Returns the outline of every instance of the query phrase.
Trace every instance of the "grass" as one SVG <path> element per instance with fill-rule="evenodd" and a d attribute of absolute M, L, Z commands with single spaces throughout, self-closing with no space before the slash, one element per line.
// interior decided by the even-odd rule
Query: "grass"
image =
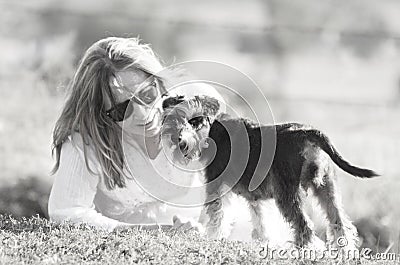
<path fill-rule="evenodd" d="M 79 263 L 83 262 L 112 264 L 129 263 L 133 262 L 174 264 L 178 263 L 197 264 L 205 261 L 206 257 L 210 261 L 219 263 L 224 262 L 236 263 L 245 262 L 252 263 L 257 261 L 257 257 L 252 253 L 249 245 L 236 242 L 229 242 L 207 241 L 191 233 L 184 234 L 179 232 L 140 231 L 135 229 L 116 231 L 110 233 L 83 225 L 78 226 L 70 225 L 58 225 L 37 217 L 17 220 L 3 215 L 0 219 L 0 262 L 9 263 L 18 263 L 32 262 L 36 264 L 47 263 Z"/>
<path fill-rule="evenodd" d="M 160 263 L 167 264 L 253 264 L 261 263 L 276 264 L 330 264 L 331 260 L 324 260 L 317 262 L 306 260 L 269 260 L 260 255 L 262 244 L 222 240 L 208 240 L 192 232 L 186 233 L 178 231 L 141 231 L 137 229 L 121 230 L 110 232 L 95 229 L 85 225 L 74 225 L 68 224 L 58 225 L 39 217 L 15 219 L 10 216 L 0 215 L 0 264 L 9 264 L 27 263 L 34 264 L 71 264 L 75 263 L 102 264 L 122 264 L 127 263 L 156 264 Z M 377 261 L 362 260 L 358 263 L 354 261 L 343 261 L 335 260 L 340 264 L 377 264 Z M 383 262 L 379 264 L 398 264 L 393 261 Z"/>

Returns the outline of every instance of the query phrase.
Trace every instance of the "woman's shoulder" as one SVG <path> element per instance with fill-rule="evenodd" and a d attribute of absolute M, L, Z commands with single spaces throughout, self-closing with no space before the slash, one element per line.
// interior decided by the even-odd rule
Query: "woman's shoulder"
<path fill-rule="evenodd" d="M 62 154 L 67 155 L 77 154 L 83 158 L 83 159 L 88 158 L 91 163 L 97 163 L 94 161 L 97 161 L 93 147 L 92 142 L 89 137 L 85 137 L 85 140 L 79 132 L 75 132 L 68 136 L 68 137 L 64 143 L 63 142 L 62 150 Z"/>
<path fill-rule="evenodd" d="M 84 149 L 93 151 L 93 143 L 90 137 L 82 137 L 82 136 L 79 132 L 75 132 L 68 136 L 68 139 L 63 143 L 68 145 L 68 144 L 81 151 L 85 150 Z"/>
<path fill-rule="evenodd" d="M 62 172 L 68 172 L 73 171 L 78 169 L 91 175 L 99 175 L 101 171 L 101 167 L 99 161 L 96 156 L 94 152 L 90 142 L 85 142 L 81 135 L 76 132 L 67 137 L 63 144 L 61 149 L 60 160 L 60 166 L 58 174 L 64 174 Z"/>

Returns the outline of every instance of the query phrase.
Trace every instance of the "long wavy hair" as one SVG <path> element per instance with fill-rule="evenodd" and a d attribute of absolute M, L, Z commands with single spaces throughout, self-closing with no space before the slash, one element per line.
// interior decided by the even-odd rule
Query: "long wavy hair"
<path fill-rule="evenodd" d="M 116 72 L 127 69 L 140 69 L 154 76 L 163 69 L 161 63 L 148 44 L 142 44 L 138 38 L 125 38 L 109 37 L 94 43 L 85 53 L 81 60 L 74 76 L 69 85 L 69 93 L 61 114 L 55 125 L 53 136 L 52 153 L 56 161 L 52 173 L 56 172 L 59 168 L 62 145 L 70 135 L 76 132 L 81 135 L 83 142 L 83 148 L 86 167 L 91 173 L 96 174 L 89 166 L 88 155 L 88 145 L 92 149 L 101 167 L 101 173 L 107 188 L 126 187 L 125 179 L 130 177 L 124 168 L 125 164 L 122 145 L 122 128 L 105 114 L 105 98 L 108 97 L 114 105 L 115 99 L 110 86 L 110 79 L 114 77 Z"/>

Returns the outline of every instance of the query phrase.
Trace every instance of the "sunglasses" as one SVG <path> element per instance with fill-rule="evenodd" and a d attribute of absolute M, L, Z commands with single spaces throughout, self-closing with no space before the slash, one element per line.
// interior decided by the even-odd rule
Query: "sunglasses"
<path fill-rule="evenodd" d="M 132 99 L 135 103 L 139 105 L 148 106 L 156 100 L 160 93 L 159 89 L 159 85 L 157 79 L 154 79 L 150 84 L 141 89 L 130 98 L 120 103 L 116 104 L 111 108 L 105 112 L 106 115 L 116 122 L 120 122 L 124 120 L 132 115 L 134 111 L 134 105 L 129 103 Z"/>

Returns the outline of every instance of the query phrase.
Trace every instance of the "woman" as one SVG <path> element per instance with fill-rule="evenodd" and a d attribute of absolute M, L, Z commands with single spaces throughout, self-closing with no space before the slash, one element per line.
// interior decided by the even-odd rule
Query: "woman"
<path fill-rule="evenodd" d="M 176 174 L 173 165 L 170 165 L 161 151 L 160 134 L 161 95 L 165 92 L 164 84 L 165 77 L 160 76 L 163 67 L 148 44 L 141 44 L 137 38 L 122 38 L 110 37 L 94 43 L 85 53 L 70 84 L 70 92 L 60 117 L 56 123 L 53 135 L 53 152 L 57 161 L 54 168 L 55 177 L 49 200 L 49 215 L 51 220 L 59 222 L 66 221 L 77 223 L 83 222 L 101 228 L 111 230 L 120 227 L 143 226 L 152 228 L 161 223 L 171 223 L 173 215 L 184 212 L 189 217 L 197 217 L 200 209 L 183 210 L 176 207 L 167 207 L 143 191 L 132 178 L 136 171 L 146 172 L 146 167 L 156 165 L 172 176 Z M 193 226 L 191 222 L 184 222 L 174 217 L 174 227 L 188 229 Z M 147 157 L 151 163 L 142 162 Z M 124 131 L 128 137 L 122 137 Z M 124 152 L 129 154 L 126 159 Z"/>

